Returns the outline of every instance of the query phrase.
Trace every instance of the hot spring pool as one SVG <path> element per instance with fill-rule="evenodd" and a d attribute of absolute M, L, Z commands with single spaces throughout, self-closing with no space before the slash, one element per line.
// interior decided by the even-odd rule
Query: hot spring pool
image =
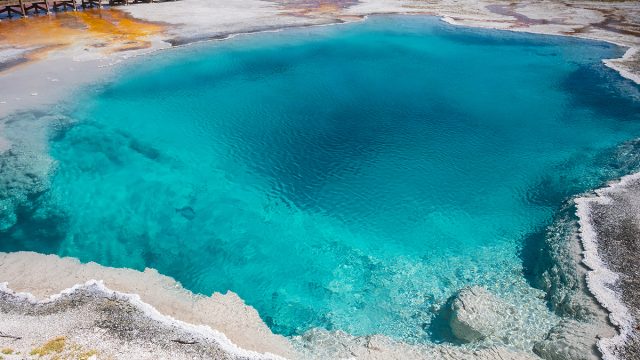
<path fill-rule="evenodd" d="M 359 335 L 379 333 L 411 342 L 438 341 L 432 321 L 436 310 L 453 294 L 466 285 L 482 285 L 525 312 L 527 329 L 532 335 L 545 331 L 557 321 L 539 290 L 530 287 L 523 264 L 530 236 L 544 228 L 565 200 L 630 169 L 611 167 L 611 155 L 618 145 L 640 135 L 640 90 L 601 63 L 601 59 L 619 57 L 624 50 L 604 43 L 564 38 L 454 27 L 426 17 L 375 17 L 363 23 L 258 34 L 170 51 L 138 59 L 105 84 L 92 87 L 64 111 L 74 122 L 52 130 L 48 150 L 56 162 L 49 189 L 31 200 L 33 205 L 18 216 L 17 224 L 1 233 L 0 251 L 30 250 L 59 254 L 116 267 L 155 268 L 197 293 L 234 291 L 256 309 L 274 332 L 290 336 L 317 327 Z"/>

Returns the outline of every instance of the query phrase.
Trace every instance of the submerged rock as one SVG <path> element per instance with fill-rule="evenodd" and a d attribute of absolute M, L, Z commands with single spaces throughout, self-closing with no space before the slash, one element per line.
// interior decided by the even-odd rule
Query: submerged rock
<path fill-rule="evenodd" d="M 462 341 L 469 342 L 479 341 L 492 336 L 505 330 L 512 329 L 519 327 L 516 317 L 516 311 L 512 306 L 502 301 L 485 289 L 481 287 L 474 286 L 462 289 L 454 299 L 451 304 L 451 312 L 450 325 L 453 335 Z"/>
<path fill-rule="evenodd" d="M 14 204 L 10 201 L 6 199 L 2 199 L 0 202 L 0 231 L 6 230 L 12 227 L 17 221 L 17 216 L 15 212 L 15 208 Z"/>
<path fill-rule="evenodd" d="M 54 160 L 48 155 L 47 142 L 47 126 L 63 124 L 67 119 L 62 117 L 27 113 L 23 113 L 3 119 L 0 125 L 2 132 L 0 141 L 7 140 L 10 148 L 0 151 L 0 200 L 0 231 L 6 231 L 15 225 L 18 220 L 18 212 L 22 209 L 31 207 L 35 198 L 48 189 L 50 172 L 54 167 Z"/>
<path fill-rule="evenodd" d="M 176 212 L 188 220 L 193 220 L 195 217 L 195 210 L 191 207 L 190 206 L 186 206 L 178 209 L 176 209 Z"/>

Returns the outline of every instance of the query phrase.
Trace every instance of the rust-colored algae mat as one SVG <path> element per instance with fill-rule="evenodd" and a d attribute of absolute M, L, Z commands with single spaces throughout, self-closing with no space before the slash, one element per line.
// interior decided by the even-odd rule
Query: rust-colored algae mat
<path fill-rule="evenodd" d="M 35 60 L 47 55 L 52 50 L 65 48 L 74 45 L 97 49 L 106 54 L 122 51 L 148 48 L 152 45 L 148 37 L 164 32 L 164 26 L 136 19 L 123 12 L 116 9 L 94 9 L 89 10 L 38 16 L 4 21 L 0 22 L 0 47 L 5 46 L 24 49 L 30 49 L 24 56 L 26 61 Z"/>

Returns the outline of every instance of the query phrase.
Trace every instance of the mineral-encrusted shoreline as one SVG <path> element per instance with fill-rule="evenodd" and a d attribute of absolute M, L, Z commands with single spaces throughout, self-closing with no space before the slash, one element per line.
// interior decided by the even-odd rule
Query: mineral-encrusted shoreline
<path fill-rule="evenodd" d="M 141 302 L 137 296 L 112 291 L 96 281 L 90 281 L 85 284 L 75 286 L 45 300 L 37 301 L 29 294 L 13 292 L 4 285 L 0 285 L 0 300 L 2 351 L 7 358 L 96 359 L 226 359 L 283 359 L 275 355 L 244 350 L 231 343 L 223 334 L 205 326 L 195 326 L 166 317 L 147 304 Z"/>
<path fill-rule="evenodd" d="M 618 327 L 620 334 L 615 338 L 603 340 L 603 349 L 611 358 L 632 359 L 640 358 L 640 296 L 640 263 L 638 256 L 640 249 L 640 172 L 625 177 L 607 187 L 596 190 L 593 194 L 577 199 L 577 213 L 580 219 L 581 235 L 585 250 L 585 263 L 590 269 L 588 280 L 589 287 L 599 301 L 610 311 L 612 322 Z"/>
<path fill-rule="evenodd" d="M 294 339 L 288 339 L 272 333 L 254 310 L 233 293 L 205 296 L 192 294 L 173 280 L 150 269 L 141 272 L 129 269 L 107 268 L 94 263 L 82 264 L 76 259 L 26 252 L 0 253 L 0 274 L 10 279 L 9 283 L 0 284 L 0 349 L 9 349 L 21 359 L 40 358 L 34 351 L 57 339 L 63 339 L 66 346 L 46 355 L 50 358 L 62 357 L 79 358 L 78 354 L 91 352 L 98 358 L 135 359 L 331 359 L 346 358 L 369 359 L 427 359 L 440 360 L 477 359 L 481 360 L 500 359 L 524 360 L 537 359 L 534 354 L 496 345 L 483 347 L 443 345 L 408 345 L 380 335 L 357 337 L 340 332 L 332 332 L 316 329 Z M 486 317 L 480 322 L 467 320 L 475 317 L 488 306 L 486 294 L 477 297 L 460 294 L 462 301 L 476 301 L 479 305 L 473 310 L 457 311 L 460 322 L 484 336 L 492 336 L 494 331 L 502 331 L 491 324 L 492 318 Z M 80 281 L 92 277 L 98 277 L 105 280 Z"/>

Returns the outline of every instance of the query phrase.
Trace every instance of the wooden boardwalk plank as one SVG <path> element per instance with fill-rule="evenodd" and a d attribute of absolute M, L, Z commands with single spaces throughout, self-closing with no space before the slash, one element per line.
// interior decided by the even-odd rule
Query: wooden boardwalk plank
<path fill-rule="evenodd" d="M 65 11 L 69 10 L 77 11 L 80 6 L 82 9 L 91 8 L 101 8 L 103 4 L 107 4 L 111 6 L 158 2 L 163 2 L 168 0 L 0 0 L 0 15 L 5 14 L 11 19 L 15 14 L 26 18 L 29 12 L 36 14 L 42 12 L 48 14 L 54 11 Z"/>
<path fill-rule="evenodd" d="M 53 9 L 54 11 L 58 11 L 62 8 L 63 12 L 67 10 L 67 8 L 71 8 L 74 11 L 76 11 L 78 7 L 77 1 L 75 0 L 54 0 L 53 3 Z"/>

